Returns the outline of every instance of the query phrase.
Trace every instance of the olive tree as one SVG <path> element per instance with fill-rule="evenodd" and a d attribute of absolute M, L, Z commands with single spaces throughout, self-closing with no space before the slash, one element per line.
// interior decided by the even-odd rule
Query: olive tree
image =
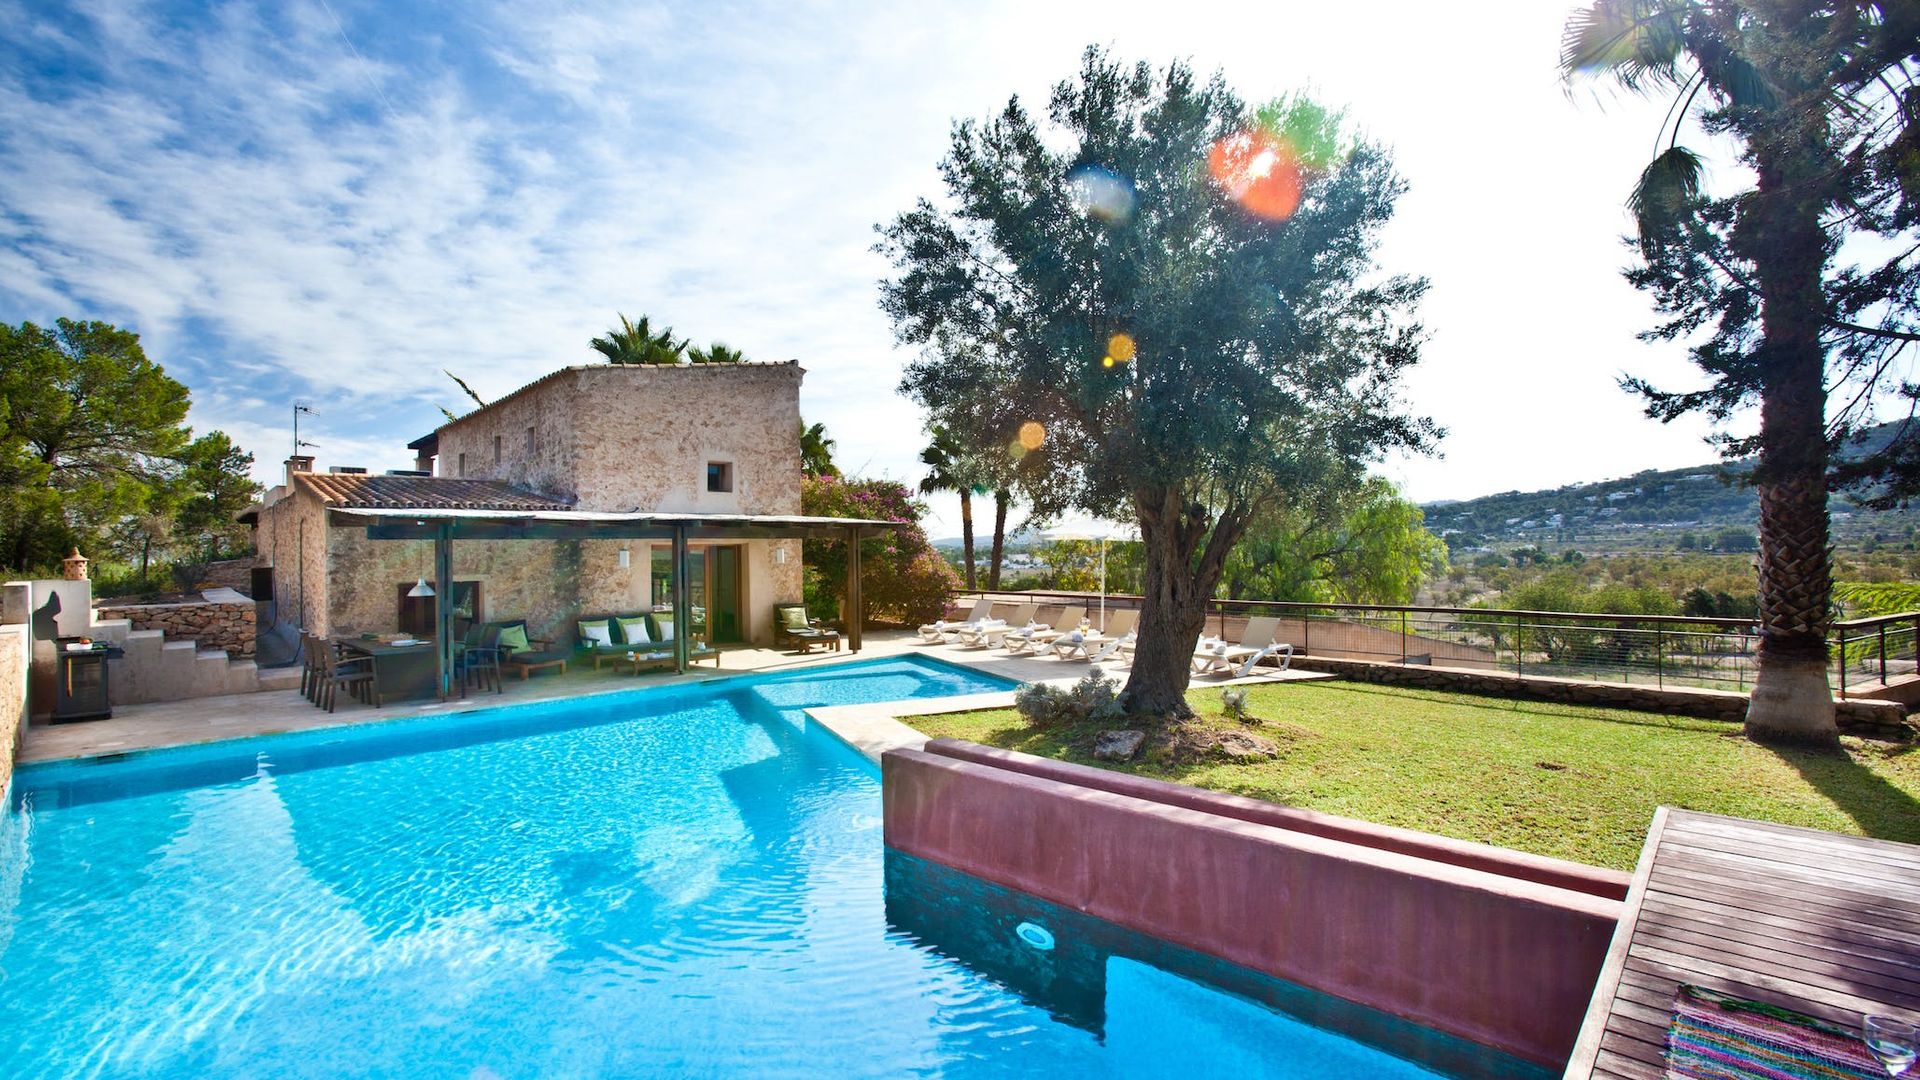
<path fill-rule="evenodd" d="M 920 202 L 880 230 L 896 273 L 882 284 L 882 305 L 902 342 L 923 348 L 902 388 L 968 441 L 1005 446 L 1037 517 L 1071 510 L 1137 521 L 1144 548 L 1144 604 L 1125 704 L 1136 713 L 1183 717 L 1191 654 L 1228 557 L 1252 520 L 1296 485 L 1326 474 L 1326 461 L 1364 462 L 1394 448 L 1425 449 L 1438 431 L 1398 401 L 1398 378 L 1418 358 L 1423 332 L 1413 315 L 1425 281 L 1379 274 L 1374 259 L 1375 240 L 1404 187 L 1383 148 L 1353 138 L 1338 115 L 1299 95 L 1253 110 L 1215 77 L 1200 81 L 1186 65 L 1125 65 L 1089 48 L 1077 77 L 1057 85 L 1041 121 L 1016 96 L 996 117 L 957 123 L 941 169 L 946 200 Z"/>

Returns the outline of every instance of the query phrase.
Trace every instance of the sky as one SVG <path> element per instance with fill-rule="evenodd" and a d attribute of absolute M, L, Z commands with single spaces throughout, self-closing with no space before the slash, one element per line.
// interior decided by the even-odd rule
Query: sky
<path fill-rule="evenodd" d="M 923 417 L 893 390 L 908 359 L 878 308 L 874 227 L 940 189 L 936 170 L 955 120 L 988 116 L 1015 94 L 1037 106 L 1093 43 L 1125 59 L 1217 69 L 1250 102 L 1306 88 L 1391 152 L 1409 187 L 1379 247 L 1381 270 L 1431 279 L 1421 316 L 1432 336 L 1405 387 L 1407 402 L 1449 429 L 1438 457 L 1380 464 L 1419 502 L 1556 486 L 1711 460 L 1703 422 L 1655 423 L 1616 383 L 1627 372 L 1672 388 L 1698 385 L 1681 347 L 1636 339 L 1656 320 L 1648 299 L 1622 280 L 1625 193 L 1654 150 L 1667 103 L 1561 82 L 1556 66 L 1560 29 L 1575 4 L 1545 0 L 1205 3 L 394 3 L 342 0 L 203 3 L 0 1 L 0 320 L 103 319 L 140 332 L 147 354 L 191 387 L 196 430 L 224 429 L 256 456 L 256 476 L 271 482 L 291 448 L 292 405 L 310 404 L 300 432 L 324 466 L 410 467 L 407 443 L 470 405 L 445 370 L 491 399 L 561 366 L 597 361 L 586 343 L 625 314 L 807 369 L 801 411 L 826 427 L 848 472 L 917 482 Z M 952 496 L 932 499 L 934 536 L 958 530 Z"/>

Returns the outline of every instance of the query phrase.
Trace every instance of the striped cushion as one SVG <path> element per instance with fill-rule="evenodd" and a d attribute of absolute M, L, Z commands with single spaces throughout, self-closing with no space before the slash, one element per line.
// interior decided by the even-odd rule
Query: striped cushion
<path fill-rule="evenodd" d="M 1683 986 L 1675 1000 L 1675 1014 L 1667 1036 L 1668 1076 L 1693 1080 L 1886 1080 L 1887 1073 L 1855 1033 L 1776 1006 L 1731 997 L 1693 986 Z"/>

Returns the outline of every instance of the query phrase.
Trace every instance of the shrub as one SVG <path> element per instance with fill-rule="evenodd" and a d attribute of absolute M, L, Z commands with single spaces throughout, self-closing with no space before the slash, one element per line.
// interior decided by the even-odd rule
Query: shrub
<path fill-rule="evenodd" d="M 1244 723 L 1250 721 L 1247 705 L 1249 691 L 1243 688 L 1222 687 L 1222 702 L 1223 714 L 1227 717 Z"/>
<path fill-rule="evenodd" d="M 806 515 L 888 520 L 902 523 L 908 527 L 861 540 L 863 596 L 869 617 L 915 625 L 944 616 L 949 597 L 960 588 L 960 579 L 930 543 L 917 521 L 924 508 L 903 484 L 884 480 L 851 480 L 835 476 L 803 477 L 802 508 Z M 838 618 L 838 606 L 846 591 L 846 552 L 844 540 L 806 540 L 803 547 L 807 578 L 805 598 L 811 615 L 827 619 Z"/>
<path fill-rule="evenodd" d="M 1118 686 L 1104 671 L 1091 671 L 1071 688 L 1059 688 L 1037 683 L 1023 686 L 1016 694 L 1015 707 L 1030 727 L 1043 728 L 1089 723 L 1103 723 L 1117 720 L 1126 715 L 1118 700 Z"/>

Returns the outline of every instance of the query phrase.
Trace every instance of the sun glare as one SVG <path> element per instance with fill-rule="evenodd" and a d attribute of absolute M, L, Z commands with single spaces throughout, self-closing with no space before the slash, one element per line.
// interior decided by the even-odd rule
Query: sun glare
<path fill-rule="evenodd" d="M 1217 141 L 1209 151 L 1208 166 L 1213 179 L 1248 212 L 1268 221 L 1285 221 L 1297 208 L 1301 197 L 1302 179 L 1300 159 L 1286 137 L 1264 130 L 1255 129 L 1241 132 Z"/>

